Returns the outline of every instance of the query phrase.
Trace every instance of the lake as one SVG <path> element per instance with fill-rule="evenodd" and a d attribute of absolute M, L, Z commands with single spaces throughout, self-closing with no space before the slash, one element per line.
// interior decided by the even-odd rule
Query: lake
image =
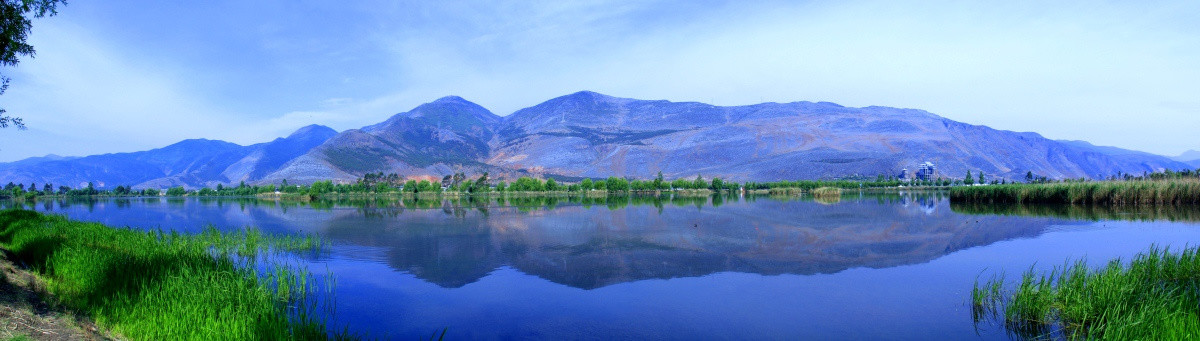
<path fill-rule="evenodd" d="M 1178 247 L 1200 244 L 1200 229 L 1193 210 L 1163 212 L 1077 211 L 1056 208 L 996 210 L 952 207 L 943 193 L 848 194 L 835 203 L 806 199 L 755 197 L 706 197 L 524 198 L 464 200 L 349 200 L 306 203 L 231 198 L 54 200 L 37 202 L 26 207 L 116 226 L 196 232 L 210 224 L 225 230 L 253 226 L 268 232 L 314 234 L 330 242 L 327 251 L 297 260 L 317 277 L 334 275 L 332 328 L 382 338 L 426 338 L 446 328 L 449 339 L 1008 339 L 1002 325 L 973 322 L 969 300 L 973 283 L 1004 271 L 1012 278 L 1031 267 L 1048 269 L 1069 259 L 1085 258 L 1095 264 L 1131 256 L 1153 245 Z"/>

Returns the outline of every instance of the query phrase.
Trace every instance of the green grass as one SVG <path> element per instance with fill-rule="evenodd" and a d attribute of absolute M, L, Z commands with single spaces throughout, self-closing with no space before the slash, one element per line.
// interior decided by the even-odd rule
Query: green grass
<path fill-rule="evenodd" d="M 1170 180 L 1138 181 L 1115 181 L 1041 184 L 1019 184 L 955 187 L 950 190 L 951 202 L 974 203 L 1016 203 L 1091 204 L 1106 205 L 1200 205 L 1200 180 L 1190 179 L 1172 179 Z"/>
<path fill-rule="evenodd" d="M 1116 260 L 1096 269 L 1083 261 L 1065 264 L 1047 273 L 1040 273 L 1030 270 L 1023 275 L 1018 283 L 1005 283 L 1002 275 L 981 284 L 977 282 L 972 291 L 973 316 L 977 322 L 986 317 L 1002 321 L 1008 331 L 1021 338 L 1146 340 L 1195 339 L 1200 337 L 1200 255 L 1195 247 L 1175 251 L 1151 247 L 1148 251 L 1137 254 L 1127 266 Z"/>
<path fill-rule="evenodd" d="M 131 339 L 140 340 L 178 339 L 327 339 L 327 333 L 320 305 L 312 294 L 317 286 L 308 274 L 271 257 L 278 252 L 313 250 L 319 246 L 315 239 L 271 236 L 253 230 L 225 233 L 211 228 L 195 236 L 155 231 L 146 232 L 70 220 L 23 210 L 0 211 L 0 246 L 8 250 L 11 260 L 28 267 L 46 281 L 47 289 L 59 303 L 93 318 L 99 325 Z"/>

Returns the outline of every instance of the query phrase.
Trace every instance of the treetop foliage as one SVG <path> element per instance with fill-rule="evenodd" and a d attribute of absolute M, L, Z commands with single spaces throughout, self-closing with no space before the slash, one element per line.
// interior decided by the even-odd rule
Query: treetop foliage
<path fill-rule="evenodd" d="M 22 56 L 34 57 L 35 53 L 34 47 L 26 42 L 32 27 L 31 18 L 38 18 L 57 15 L 57 5 L 65 5 L 67 0 L 0 0 L 0 66 L 11 67 L 16 66 Z M 5 128 L 11 125 L 21 129 L 25 128 L 22 118 L 5 115 L 6 110 L 0 108 L 0 128 Z M 10 79 L 0 72 L 0 94 L 4 93 L 7 89 Z"/>

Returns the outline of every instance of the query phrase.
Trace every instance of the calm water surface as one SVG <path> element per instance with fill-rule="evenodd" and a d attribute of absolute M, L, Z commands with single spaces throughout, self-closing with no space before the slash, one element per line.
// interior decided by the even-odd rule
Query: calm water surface
<path fill-rule="evenodd" d="M 113 225 L 195 232 L 210 224 L 226 230 L 252 226 L 271 232 L 317 234 L 333 244 L 326 253 L 300 260 L 318 276 L 335 275 L 333 326 L 374 337 L 403 339 L 426 338 L 447 326 L 450 339 L 1008 339 L 1001 326 L 973 323 L 968 302 L 974 280 L 1002 271 L 1014 276 L 1034 266 L 1042 270 L 1078 257 L 1097 262 L 1129 257 L 1153 244 L 1179 246 L 1200 244 L 1200 225 L 1172 216 L 1115 212 L 1032 216 L 967 213 L 980 210 L 952 209 L 945 197 L 928 193 L 878 196 L 850 195 L 835 203 L 764 198 L 629 198 L 590 200 L 493 199 L 477 201 L 360 201 L 293 203 L 239 199 L 123 199 L 37 202 L 31 208 Z"/>

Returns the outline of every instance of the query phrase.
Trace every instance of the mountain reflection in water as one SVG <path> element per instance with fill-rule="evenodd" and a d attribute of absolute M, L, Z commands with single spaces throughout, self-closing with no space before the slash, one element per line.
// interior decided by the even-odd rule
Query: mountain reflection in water
<path fill-rule="evenodd" d="M 98 221 L 111 225 L 196 231 L 208 223 L 225 229 L 252 225 L 271 232 L 317 233 L 331 241 L 340 257 L 371 259 L 443 287 L 460 287 L 478 280 L 505 265 L 554 282 L 585 289 L 638 280 L 701 276 L 721 272 L 742 272 L 768 275 L 833 273 L 856 267 L 880 268 L 926 262 L 954 251 L 1004 240 L 1040 235 L 1047 225 L 1065 223 L 1053 218 L 963 215 L 951 210 L 946 196 L 936 193 L 847 194 L 835 205 L 790 197 L 686 196 L 539 197 L 424 199 L 371 199 L 304 202 L 283 202 L 249 199 L 194 198 L 190 199 L 130 198 L 99 200 L 60 200 L 35 203 L 35 209 L 65 213 L 73 218 Z"/>

